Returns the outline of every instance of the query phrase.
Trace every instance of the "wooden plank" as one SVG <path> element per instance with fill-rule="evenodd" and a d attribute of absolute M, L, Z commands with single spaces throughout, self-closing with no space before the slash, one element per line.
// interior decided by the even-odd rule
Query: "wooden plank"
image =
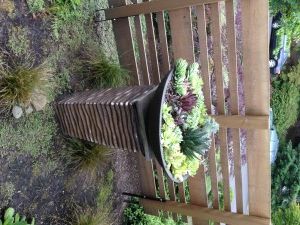
<path fill-rule="evenodd" d="M 217 109 L 219 115 L 225 115 L 225 104 L 223 83 L 222 66 L 222 57 L 221 44 L 220 21 L 220 16 L 219 18 L 220 12 L 219 3 L 212 3 L 211 6 L 211 28 L 213 40 L 214 62 L 214 72 L 216 77 L 217 95 Z M 227 134 L 227 130 L 224 128 L 220 128 L 219 133 L 220 143 L 221 163 L 222 171 L 222 175 L 224 194 L 224 205 L 226 211 L 231 211 L 230 196 L 230 181 L 229 177 L 228 156 Z"/>
<path fill-rule="evenodd" d="M 172 201 L 162 202 L 145 199 L 140 199 L 140 204 L 147 207 L 152 208 L 157 208 L 182 214 L 191 216 L 198 219 L 211 220 L 228 224 L 233 225 L 270 225 L 270 219 L 260 217 L 234 213 L 210 208 L 202 207 L 197 205 L 189 204 L 185 204 L 177 202 Z"/>
<path fill-rule="evenodd" d="M 220 127 L 235 128 L 257 129 L 268 130 L 270 126 L 269 125 L 269 116 L 253 116 L 245 115 L 247 116 L 235 115 L 216 115 L 218 116 L 210 115 L 215 118 L 216 122 L 218 122 L 220 126 Z"/>
<path fill-rule="evenodd" d="M 206 184 L 205 173 L 203 164 L 201 164 L 196 174 L 193 178 L 189 176 L 188 182 L 191 204 L 197 205 L 205 207 L 208 207 L 207 199 Z M 209 221 L 206 221 L 202 219 L 196 218 L 192 218 L 193 225 L 209 225 Z"/>
<path fill-rule="evenodd" d="M 235 15 L 234 9 L 234 5 L 233 0 L 225 1 L 226 19 L 227 40 L 228 46 L 228 55 L 227 53 L 228 61 L 229 81 L 230 101 L 230 105 L 231 115 L 239 115 L 239 101 L 238 88 L 237 67 L 236 36 L 234 15 Z M 243 190 L 241 165 L 240 140 L 240 129 L 232 129 L 233 152 L 234 158 L 234 163 L 235 185 L 236 205 L 237 213 L 243 213 Z M 269 119 L 267 119 L 267 120 L 269 124 Z M 269 125 L 268 127 L 265 129 L 269 129 Z"/>
<path fill-rule="evenodd" d="M 133 85 L 139 85 L 140 83 L 134 52 L 132 36 L 131 28 L 130 27 L 128 18 L 120 18 L 112 21 L 114 35 L 115 35 L 117 51 L 118 52 L 119 60 L 120 64 L 126 69 L 130 71 L 131 75 L 131 79 L 130 84 Z M 108 0 L 109 5 L 113 7 L 123 6 L 127 4 L 125 0 Z"/>
<path fill-rule="evenodd" d="M 211 108 L 212 102 L 211 98 L 210 77 L 208 59 L 208 52 L 207 39 L 206 26 L 205 5 L 200 5 L 202 6 L 197 6 L 196 11 L 200 45 L 200 52 L 201 72 L 204 85 L 203 86 L 203 91 L 207 113 L 211 115 Z M 215 143 L 215 139 L 213 134 L 211 137 L 212 141 L 211 142 L 211 146 L 208 155 L 209 172 L 211 179 L 211 187 L 213 199 L 212 201 L 212 205 L 214 209 L 219 209 L 218 181 L 217 172 L 216 161 L 215 154 L 216 156 Z"/>
<path fill-rule="evenodd" d="M 170 65 L 169 54 L 168 45 L 166 35 L 166 29 L 164 17 L 164 13 L 163 11 L 161 12 L 157 12 L 156 14 L 158 29 L 159 37 L 159 41 L 161 53 L 162 61 L 161 78 L 167 74 L 170 69 Z"/>
<path fill-rule="evenodd" d="M 242 32 L 243 54 L 244 91 L 245 95 L 245 111 L 246 115 L 269 115 L 269 108 L 270 90 L 268 60 L 268 0 L 242 0 Z M 270 150 L 269 134 L 269 130 L 249 130 L 246 132 L 247 140 L 248 179 L 249 199 L 249 211 L 250 215 L 265 217 L 270 219 L 270 211 L 271 193 L 270 155 L 269 148 Z"/>
<path fill-rule="evenodd" d="M 153 166 L 152 161 L 147 161 L 143 155 L 139 152 L 138 161 L 139 172 L 139 176 L 141 191 L 142 194 L 148 196 L 152 197 L 156 197 L 156 188 L 153 170 Z M 145 212 L 152 215 L 158 216 L 159 215 L 157 209 L 151 209 L 146 206 L 145 208 Z"/>
<path fill-rule="evenodd" d="M 168 176 L 168 183 L 170 198 L 171 201 L 176 201 L 176 197 L 175 192 L 174 183 Z M 178 220 L 178 216 L 177 213 L 172 213 L 173 218 L 176 222 Z"/>
<path fill-rule="evenodd" d="M 117 18 L 121 18 L 133 16 L 143 14 L 158 12 L 166 10 L 174 10 L 183 8 L 195 5 L 199 5 L 212 3 L 222 1 L 224 0 L 184 0 L 186 1 L 178 0 L 152 0 L 154 1 L 150 1 L 136 4 L 119 7 L 116 8 L 116 7 L 112 5 L 111 4 L 109 9 L 104 9 L 105 17 L 106 20 L 111 20 Z"/>
<path fill-rule="evenodd" d="M 141 18 L 139 15 L 134 17 L 134 22 L 135 26 L 136 34 L 138 45 L 139 56 L 142 75 L 141 84 L 146 85 L 150 85 L 150 74 L 149 74 L 147 58 L 144 41 L 145 37 L 142 30 L 141 19 Z M 137 2 L 137 0 L 132 0 L 132 1 L 135 5 Z"/>
<path fill-rule="evenodd" d="M 189 63 L 193 63 L 195 61 L 194 50 L 194 46 L 192 32 L 191 17 L 191 13 L 190 8 L 184 8 L 182 9 L 174 10 L 170 11 L 170 23 L 172 38 L 172 47 L 174 55 L 174 59 L 185 58 Z M 186 202 L 185 200 L 184 187 L 182 182 L 179 186 L 180 201 L 184 203 Z M 188 222 L 186 216 L 183 216 L 183 221 Z"/>
<path fill-rule="evenodd" d="M 145 14 L 145 18 L 146 22 L 148 42 L 149 52 L 150 57 L 151 61 L 152 62 L 148 64 L 151 66 L 152 70 L 151 69 L 152 74 L 152 78 L 153 84 L 159 84 L 160 80 L 160 73 L 158 63 L 157 53 L 156 46 L 156 41 L 154 31 L 152 14 L 150 12 L 149 14 Z M 143 0 L 143 2 L 149 2 L 149 0 Z"/>
<path fill-rule="evenodd" d="M 160 197 L 161 198 L 165 200 L 166 200 L 166 196 L 165 187 L 164 177 L 163 170 L 159 163 L 155 159 L 155 164 L 158 177 L 158 181 Z M 164 211 L 163 214 L 165 218 L 168 218 L 168 212 L 166 211 Z"/>

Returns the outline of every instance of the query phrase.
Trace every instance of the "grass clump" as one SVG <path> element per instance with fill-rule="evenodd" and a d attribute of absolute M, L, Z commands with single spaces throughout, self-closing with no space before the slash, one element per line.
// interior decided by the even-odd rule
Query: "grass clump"
<path fill-rule="evenodd" d="M 123 69 L 120 65 L 106 57 L 104 53 L 97 47 L 92 47 L 92 46 L 87 48 L 87 49 L 83 51 L 83 57 L 82 64 L 80 72 L 84 78 L 85 76 L 85 82 L 93 88 L 100 88 L 117 87 L 124 86 L 128 83 L 129 75 L 129 71 Z"/>
<path fill-rule="evenodd" d="M 109 225 L 114 224 L 114 216 L 112 212 L 113 210 L 113 202 L 111 198 L 111 196 L 113 192 L 113 182 L 114 174 L 112 170 L 109 170 L 107 174 L 106 179 L 103 178 L 100 182 L 98 187 L 99 193 L 97 198 L 96 199 L 96 208 L 94 209 L 89 208 L 85 209 L 81 209 L 77 207 L 78 208 L 75 210 L 74 221 L 70 224 L 75 225 Z"/>
<path fill-rule="evenodd" d="M 72 168 L 80 175 L 84 175 L 86 183 L 91 183 L 96 177 L 98 173 L 98 168 L 105 165 L 111 160 L 112 150 L 103 145 L 97 144 L 82 140 L 72 137 L 66 139 L 67 146 L 69 157 L 69 162 Z"/>
<path fill-rule="evenodd" d="M 296 122 L 299 114 L 300 90 L 300 63 L 296 67 L 292 67 L 289 71 L 282 73 L 272 84 L 273 88 L 273 92 L 271 102 L 271 106 L 273 110 L 274 114 L 274 122 L 280 138 L 282 140 L 284 140 L 288 128 L 289 128 Z"/>

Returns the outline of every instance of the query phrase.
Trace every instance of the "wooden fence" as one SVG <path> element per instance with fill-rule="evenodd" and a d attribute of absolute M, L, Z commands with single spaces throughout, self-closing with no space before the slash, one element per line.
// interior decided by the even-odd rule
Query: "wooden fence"
<path fill-rule="evenodd" d="M 179 214 L 183 215 L 182 219 L 196 225 L 208 225 L 210 222 L 242 225 L 251 224 L 270 224 L 270 157 L 269 124 L 269 91 L 268 44 L 268 0 L 151 0 L 144 0 L 141 4 L 134 0 L 128 5 L 125 0 L 108 0 L 109 9 L 105 10 L 106 19 L 112 20 L 120 64 L 131 71 L 133 85 L 158 84 L 161 79 L 168 71 L 172 63 L 179 58 L 187 59 L 189 63 L 197 61 L 201 64 L 201 75 L 204 82 L 203 92 L 208 113 L 214 115 L 221 124 L 218 134 L 212 137 L 212 145 L 208 154 L 207 165 L 200 165 L 197 174 L 186 182 L 176 185 L 164 176 L 162 168 L 156 161 L 147 161 L 140 154 L 139 163 L 141 190 L 144 195 L 155 197 L 159 196 L 168 201 L 164 203 L 148 200 L 139 201 L 149 214 L 158 215 L 158 210 L 162 210 L 165 217 L 172 215 L 176 221 Z M 230 192 L 235 189 L 235 200 L 236 212 L 232 212 Z M 242 175 L 243 164 L 247 165 L 247 176 Z M 235 186 L 231 187 L 230 176 L 234 173 Z M 248 189 L 248 198 L 243 197 L 243 189 Z M 216 156 L 220 153 L 220 162 Z"/>

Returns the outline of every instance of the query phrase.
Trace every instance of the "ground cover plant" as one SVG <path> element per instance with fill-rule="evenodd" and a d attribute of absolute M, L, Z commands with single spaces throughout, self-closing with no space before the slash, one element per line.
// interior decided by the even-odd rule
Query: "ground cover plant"
<path fill-rule="evenodd" d="M 35 224 L 35 220 L 33 217 L 30 221 L 32 222 L 28 223 L 26 217 L 27 216 L 22 216 L 21 218 L 19 213 L 14 214 L 16 213 L 15 212 L 14 208 L 11 208 L 11 207 L 7 209 L 6 210 L 3 216 L 0 217 L 0 224 L 7 225 L 33 225 Z M 2 217 L 4 218 L 1 218 Z"/>
<path fill-rule="evenodd" d="M 202 90 L 203 82 L 199 75 L 199 66 L 197 63 L 191 64 L 188 68 L 188 64 L 184 59 L 179 59 L 176 63 L 174 74 L 166 93 L 166 99 L 162 111 L 163 124 L 161 130 L 161 139 L 165 160 L 167 165 L 167 169 L 171 171 L 175 178 L 181 181 L 186 174 L 193 176 L 197 171 L 199 164 L 203 159 L 204 155 L 209 148 L 211 139 L 210 138 L 211 134 L 216 132 L 219 129 L 217 123 L 207 115 Z"/>
<path fill-rule="evenodd" d="M 291 203 L 289 207 L 284 210 L 280 209 L 273 214 L 272 217 L 272 224 L 275 225 L 293 225 L 300 224 L 300 205 L 294 202 L 292 203 Z"/>

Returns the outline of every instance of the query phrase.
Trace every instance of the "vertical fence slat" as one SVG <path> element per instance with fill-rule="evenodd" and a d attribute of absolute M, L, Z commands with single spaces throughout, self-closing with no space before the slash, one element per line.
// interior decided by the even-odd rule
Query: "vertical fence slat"
<path fill-rule="evenodd" d="M 212 111 L 211 108 L 212 101 L 211 97 L 210 74 L 209 72 L 208 53 L 206 26 L 205 5 L 200 5 L 202 6 L 197 6 L 196 10 L 197 16 L 197 23 L 199 36 L 200 48 L 200 52 L 201 72 L 204 85 L 203 86 L 203 92 L 205 99 L 205 103 L 207 110 L 207 114 L 211 114 Z M 211 136 L 212 142 L 208 155 L 209 172 L 211 179 L 211 187 L 213 200 L 212 201 L 212 205 L 214 209 L 219 209 L 218 181 L 217 172 L 216 161 L 215 154 L 216 156 L 215 144 L 215 140 L 214 135 Z"/>
<path fill-rule="evenodd" d="M 245 100 L 245 111 L 246 115 L 269 115 L 269 104 L 270 90 L 268 60 L 268 0 L 242 0 L 242 33 L 243 55 L 243 68 L 244 78 Z M 269 130 L 247 130 L 246 134 L 247 148 L 248 173 L 249 211 L 250 215 L 258 216 L 266 218 L 270 218 L 270 212 L 271 192 L 270 153 Z"/>
<path fill-rule="evenodd" d="M 139 56 L 142 73 L 143 80 L 141 83 L 144 85 L 148 85 L 150 84 L 150 80 L 149 76 L 150 76 L 148 68 L 147 58 L 145 49 L 144 40 L 144 36 L 142 30 L 141 21 L 141 17 L 139 16 L 135 16 L 134 19 L 135 26 L 137 39 L 138 44 Z"/>
<path fill-rule="evenodd" d="M 173 181 L 168 177 L 168 186 L 169 188 L 170 200 L 175 201 L 176 201 L 176 198 L 174 185 Z M 177 213 L 172 213 L 173 218 L 176 222 L 178 220 L 178 216 Z"/>
<path fill-rule="evenodd" d="M 237 70 L 236 33 L 235 28 L 234 9 L 234 5 L 233 0 L 225 1 L 226 19 L 227 36 L 228 48 L 228 61 L 229 79 L 230 101 L 231 115 L 239 115 L 239 107 L 238 84 Z M 242 189 L 243 191 L 242 176 L 241 168 L 240 137 L 240 129 L 232 129 L 233 148 L 234 162 L 235 186 L 236 200 L 236 205 L 237 213 L 243 213 L 243 194 Z"/>
<path fill-rule="evenodd" d="M 216 77 L 217 95 L 217 106 L 218 114 L 225 115 L 225 104 L 223 83 L 222 66 L 221 38 L 220 27 L 220 12 L 219 3 L 212 3 L 211 6 L 211 25 L 213 40 L 214 62 L 214 67 L 215 71 L 214 72 Z M 226 211 L 231 211 L 230 198 L 230 186 L 229 177 L 228 156 L 227 133 L 227 128 L 220 128 L 219 132 L 220 142 L 221 163 L 224 192 L 224 205 Z"/>
<path fill-rule="evenodd" d="M 184 8 L 176 10 L 170 10 L 170 24 L 172 36 L 172 47 L 174 54 L 174 59 L 185 58 L 189 63 L 193 63 L 195 61 L 194 50 L 192 31 L 191 16 L 191 12 L 190 8 Z M 180 201 L 184 203 L 186 202 L 185 199 L 184 186 L 182 182 L 179 186 Z M 187 217 L 183 215 L 183 221 L 187 223 Z"/>
<path fill-rule="evenodd" d="M 143 155 L 139 152 L 138 160 L 139 170 L 140 185 L 142 194 L 148 196 L 152 197 L 156 197 L 156 191 L 155 180 L 153 170 L 153 166 L 152 161 L 147 161 Z M 148 209 L 150 208 L 145 208 L 145 212 L 149 214 L 158 216 L 158 210 Z"/>
<path fill-rule="evenodd" d="M 131 28 L 130 27 L 128 18 L 120 18 L 112 21 L 114 35 L 115 35 L 117 50 L 119 58 L 119 61 L 122 66 L 131 72 L 131 77 L 132 75 L 131 81 L 130 81 L 132 85 L 139 85 L 140 83 L 134 52 L 134 51 Z M 109 5 L 115 7 L 122 6 L 126 5 L 126 0 L 108 0 Z"/>
<path fill-rule="evenodd" d="M 170 68 L 170 63 L 169 56 L 168 45 L 166 35 L 166 29 L 164 17 L 164 13 L 163 11 L 161 12 L 157 12 L 156 14 L 157 18 L 157 22 L 159 35 L 159 41 L 161 53 L 162 61 L 162 74 L 161 78 L 167 74 Z"/>
<path fill-rule="evenodd" d="M 206 207 L 208 206 L 207 201 L 206 182 L 205 176 L 204 165 L 200 165 L 198 170 L 195 176 L 193 177 L 189 177 L 188 183 L 190 196 L 190 200 L 191 204 L 199 205 L 200 206 Z M 194 218 L 192 218 L 192 224 L 195 225 L 209 225 L 209 222 L 207 221 Z"/>
<path fill-rule="evenodd" d="M 159 189 L 160 198 L 164 199 L 165 200 L 166 200 L 166 196 L 165 187 L 164 177 L 163 170 L 159 163 L 158 163 L 156 159 L 155 161 L 156 169 L 158 177 L 158 181 Z M 166 211 L 164 211 L 163 214 L 165 218 L 168 218 L 168 212 Z"/>
<path fill-rule="evenodd" d="M 154 33 L 153 22 L 152 14 L 145 14 L 146 25 L 147 29 L 148 42 L 149 52 L 151 60 L 151 64 L 149 63 L 151 65 L 152 71 L 153 84 L 158 84 L 160 81 L 160 73 L 158 63 L 156 46 L 156 42 Z M 150 0 L 143 0 L 143 2 L 147 2 Z"/>

